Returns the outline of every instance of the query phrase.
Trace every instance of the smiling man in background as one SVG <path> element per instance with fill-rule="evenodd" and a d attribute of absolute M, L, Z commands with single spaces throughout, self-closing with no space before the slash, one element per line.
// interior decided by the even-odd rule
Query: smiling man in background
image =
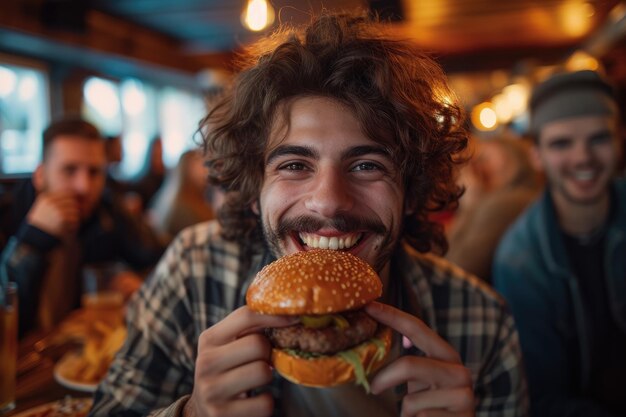
<path fill-rule="evenodd" d="M 611 86 L 594 71 L 556 74 L 536 87 L 531 100 L 531 126 L 535 141 L 533 154 L 538 165 L 545 173 L 548 187 L 543 196 L 511 228 L 500 244 L 494 264 L 494 284 L 510 303 L 517 323 L 528 372 L 533 414 L 539 416 L 626 416 L 626 404 L 623 400 L 626 365 L 626 230 L 626 181 L 615 179 L 623 144 L 618 134 L 618 110 Z"/>
<path fill-rule="evenodd" d="M 204 137 L 212 181 L 227 191 L 219 222 L 204 223 L 187 229 L 173 242 L 150 280 L 143 286 L 128 313 L 129 337 L 96 394 L 92 415 L 280 416 L 414 416 L 423 410 L 444 416 L 524 416 L 527 408 L 526 390 L 516 329 L 502 299 L 482 283 L 427 251 L 446 247 L 443 231 L 427 218 L 429 213 L 457 200 L 460 193 L 455 181 L 456 162 L 467 141 L 459 108 L 446 102 L 449 93 L 442 70 L 412 44 L 383 37 L 380 26 L 360 17 L 325 15 L 314 19 L 303 31 L 284 30 L 252 49 L 232 87 L 205 118 Z M 359 387 L 348 385 L 324 389 L 297 386 L 271 372 L 269 343 L 262 328 L 295 325 L 293 318 L 254 314 L 243 302 L 248 285 L 262 267 L 280 256 L 317 248 L 347 251 L 367 261 L 380 275 L 384 289 L 382 302 L 369 305 L 366 310 L 374 319 L 397 330 L 390 362 L 371 380 L 372 396 Z"/>
<path fill-rule="evenodd" d="M 154 235 L 138 228 L 132 220 L 109 201 L 102 199 L 105 183 L 106 157 L 104 140 L 94 125 L 80 119 L 67 117 L 54 122 L 43 132 L 43 159 L 30 178 L 18 185 L 10 197 L 11 203 L 2 214 L 0 240 L 5 245 L 0 256 L 0 272 L 18 284 L 19 302 L 19 326 L 21 335 L 35 328 L 51 329 L 73 309 L 78 308 L 82 288 L 81 269 L 84 264 L 124 261 L 134 268 L 141 269 L 154 266 L 164 249 Z"/>

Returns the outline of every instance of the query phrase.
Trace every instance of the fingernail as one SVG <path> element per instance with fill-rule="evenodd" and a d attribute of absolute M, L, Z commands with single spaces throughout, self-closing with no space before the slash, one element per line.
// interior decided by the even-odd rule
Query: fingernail
<path fill-rule="evenodd" d="M 412 346 L 413 348 L 413 343 L 405 336 L 403 336 L 402 339 L 402 344 L 405 349 L 410 349 Z"/>

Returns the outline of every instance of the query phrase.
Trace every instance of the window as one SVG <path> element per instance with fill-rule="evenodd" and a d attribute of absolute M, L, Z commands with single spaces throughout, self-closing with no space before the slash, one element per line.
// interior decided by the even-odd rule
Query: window
<path fill-rule="evenodd" d="M 135 79 L 127 79 L 118 83 L 93 76 L 87 80 L 84 87 L 85 105 L 83 109 L 84 117 L 92 122 L 106 135 L 122 135 L 123 159 L 114 173 L 121 179 L 132 179 L 141 173 L 151 141 L 157 137 L 161 138 L 163 145 L 163 159 L 166 168 L 172 168 L 176 165 L 181 154 L 188 149 L 198 145 L 194 141 L 194 134 L 198 127 L 198 123 L 205 115 L 206 109 L 201 95 L 171 87 L 157 87 Z"/>
<path fill-rule="evenodd" d="M 42 132 L 48 124 L 50 116 L 48 86 L 48 80 L 45 71 L 34 66 L 27 66 L 10 62 L 8 58 L 0 57 L 0 176 L 15 176 L 29 174 L 34 170 L 40 161 L 42 148 Z"/>
<path fill-rule="evenodd" d="M 198 142 L 194 140 L 194 135 L 197 131 L 200 120 L 206 115 L 206 107 L 204 101 L 199 95 L 195 95 L 184 91 L 168 87 L 161 91 L 159 102 L 160 126 L 161 135 L 163 143 L 163 156 L 166 167 L 171 168 L 176 165 L 181 154 L 188 149 L 198 146 Z"/>
<path fill-rule="evenodd" d="M 96 77 L 86 79 L 83 89 L 84 98 L 82 108 L 83 117 L 98 127 L 102 135 L 113 136 L 119 135 L 122 129 L 122 116 L 120 98 L 120 93 L 118 84 L 112 81 Z"/>

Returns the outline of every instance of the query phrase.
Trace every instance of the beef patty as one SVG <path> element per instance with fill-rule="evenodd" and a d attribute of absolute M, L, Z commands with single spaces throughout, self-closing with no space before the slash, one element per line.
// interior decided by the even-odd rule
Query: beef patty
<path fill-rule="evenodd" d="M 267 330 L 267 334 L 274 346 L 278 348 L 299 350 L 308 352 L 324 354 L 333 354 L 340 351 L 348 349 L 361 343 L 369 339 L 376 333 L 377 327 L 377 322 L 362 310 L 346 312 L 341 314 L 349 323 L 349 327 L 342 329 L 334 326 L 330 326 L 318 329 L 312 328 L 308 328 L 300 324 L 282 328 L 272 328 Z"/>

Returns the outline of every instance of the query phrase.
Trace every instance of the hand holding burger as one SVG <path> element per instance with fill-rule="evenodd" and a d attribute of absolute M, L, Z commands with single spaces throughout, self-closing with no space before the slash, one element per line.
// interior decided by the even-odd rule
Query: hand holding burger
<path fill-rule="evenodd" d="M 402 356 L 385 365 L 371 381 L 371 391 L 376 394 L 406 383 L 407 391 L 402 401 L 402 415 L 415 415 L 421 411 L 434 411 L 440 415 L 464 417 L 474 416 L 474 401 L 471 376 L 454 349 L 418 318 L 390 306 L 375 302 L 382 292 L 382 283 L 368 264 L 345 252 L 324 250 L 295 253 L 279 259 L 259 272 L 247 294 L 247 305 L 238 309 L 202 333 L 199 342 L 193 393 L 184 410 L 184 416 L 212 415 L 221 413 L 251 416 L 271 415 L 274 402 L 268 392 L 249 397 L 248 392 L 271 382 L 272 376 L 270 365 L 291 382 L 310 386 L 325 387 L 351 382 L 361 383 L 369 391 L 367 375 L 383 365 L 391 346 L 391 328 L 403 335 L 422 351 L 426 356 Z"/>
<path fill-rule="evenodd" d="M 259 313 L 273 315 L 294 316 L 299 318 L 299 323 L 286 327 L 268 329 L 267 334 L 273 346 L 271 363 L 279 373 L 292 382 L 313 387 L 326 387 L 354 381 L 369 390 L 367 376 L 381 365 L 389 352 L 391 344 L 391 329 L 381 325 L 361 309 L 382 295 L 382 284 L 377 274 L 367 263 L 350 253 L 328 250 L 317 250 L 296 253 L 279 259 L 259 272 L 247 292 L 246 301 L 250 309 Z"/>
<path fill-rule="evenodd" d="M 193 391 L 184 408 L 184 417 L 197 417 L 221 415 L 244 415 L 250 417 L 271 415 L 274 408 L 272 396 L 267 392 L 252 396 L 247 395 L 250 391 L 270 383 L 273 377 L 269 362 L 271 347 L 266 337 L 262 334 L 264 328 L 293 325 L 294 319 L 287 317 L 260 315 L 243 306 L 234 311 L 222 320 L 204 331 L 200 336 L 195 366 Z"/>

